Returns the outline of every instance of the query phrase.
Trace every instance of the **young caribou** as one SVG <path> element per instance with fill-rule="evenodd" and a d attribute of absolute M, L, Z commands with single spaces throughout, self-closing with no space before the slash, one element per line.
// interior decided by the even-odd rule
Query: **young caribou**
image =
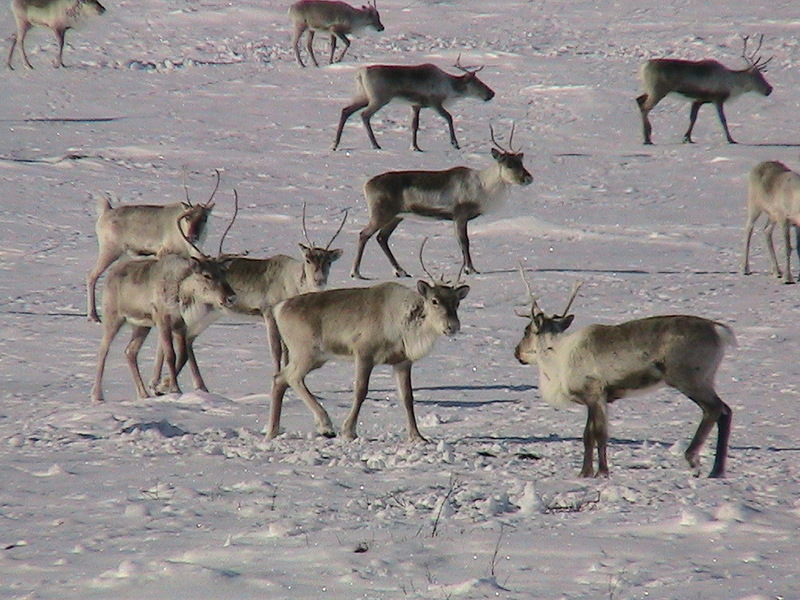
<path fill-rule="evenodd" d="M 675 59 L 650 59 L 641 66 L 640 73 L 645 92 L 636 99 L 640 109 L 643 126 L 644 143 L 650 145 L 652 128 L 648 116 L 651 110 L 669 93 L 676 93 L 692 101 L 690 113 L 690 125 L 683 138 L 684 143 L 692 143 L 691 135 L 700 107 L 707 103 L 714 103 L 728 142 L 735 143 L 729 131 L 723 107 L 725 102 L 744 93 L 753 91 L 769 97 L 773 88 L 766 80 L 763 74 L 771 58 L 764 61 L 756 55 L 760 50 L 763 39 L 763 34 L 755 51 L 747 55 L 747 37 L 745 37 L 742 55 L 747 64 L 747 68 L 740 70 L 731 70 L 715 60 L 694 61 Z"/>
<path fill-rule="evenodd" d="M 304 32 L 308 31 L 306 46 L 311 60 L 315 66 L 319 66 L 313 51 L 313 42 L 315 31 L 330 33 L 330 54 L 329 63 L 341 62 L 351 43 L 346 34 L 370 27 L 379 32 L 384 31 L 375 1 L 358 9 L 340 1 L 320 0 L 301 0 L 290 7 L 289 16 L 293 23 L 293 31 L 292 44 L 297 61 L 301 67 L 305 66 L 301 58 L 299 48 L 300 40 Z M 344 47 L 338 58 L 334 61 L 337 38 L 343 42 Z"/>
<path fill-rule="evenodd" d="M 295 296 L 281 303 L 275 308 L 275 317 L 279 332 L 287 348 L 289 361 L 274 378 L 271 395 L 272 399 L 268 436 L 271 440 L 279 434 L 282 403 L 287 390 L 290 386 L 313 413 L 317 432 L 327 437 L 334 437 L 335 433 L 329 415 L 307 388 L 305 381 L 307 374 L 334 358 L 343 358 L 355 361 L 354 399 L 351 411 L 342 426 L 341 435 L 348 440 L 356 438 L 356 425 L 360 409 L 366 397 L 371 373 L 375 365 L 388 364 L 393 366 L 399 397 L 405 408 L 408 424 L 408 437 L 411 442 L 426 441 L 418 429 L 414 412 L 411 370 L 413 363 L 427 355 L 440 335 L 452 336 L 460 330 L 457 308 L 470 289 L 467 285 L 454 286 L 443 282 L 430 284 L 420 280 L 415 291 L 392 281 L 372 287 L 327 290 Z"/>
<path fill-rule="evenodd" d="M 504 150 L 496 140 L 490 126 L 491 139 L 494 145 L 490 153 L 495 162 L 483 171 L 461 166 L 441 171 L 397 171 L 384 173 L 368 180 L 364 186 L 364 193 L 370 216 L 369 222 L 359 235 L 358 247 L 351 274 L 355 278 L 362 278 L 360 267 L 366 242 L 377 232 L 377 241 L 390 262 L 397 277 L 410 276 L 398 263 L 388 244 L 390 236 L 406 214 L 453 221 L 462 254 L 462 263 L 467 274 L 477 272 L 471 260 L 467 227 L 469 221 L 498 207 L 504 202 L 511 185 L 527 186 L 534 180 L 523 164 L 524 153 L 513 150 L 513 126 L 509 140 L 509 148 Z"/>
<path fill-rule="evenodd" d="M 800 256 L 800 189 L 800 174 L 791 170 L 779 161 L 765 161 L 758 164 L 751 169 L 748 180 L 748 206 L 743 248 L 742 267 L 743 274 L 750 275 L 749 256 L 750 241 L 755 223 L 762 213 L 766 213 L 767 221 L 764 234 L 772 265 L 772 274 L 781 278 L 785 284 L 795 283 L 791 271 L 791 252 L 790 229 L 793 225 L 797 238 L 797 251 Z M 780 225 L 784 243 L 785 259 L 785 267 L 783 274 L 779 268 L 772 237 L 776 223 Z"/>
<path fill-rule="evenodd" d="M 138 353 L 151 328 L 159 327 L 160 350 L 167 359 L 168 369 L 167 392 L 180 392 L 177 381 L 176 353 L 173 344 L 173 335 L 177 341 L 178 353 L 188 357 L 196 388 L 206 390 L 194 357 L 192 338 L 187 335 L 187 320 L 196 323 L 209 318 L 213 320 L 216 312 L 233 304 L 237 297 L 224 278 L 225 261 L 206 257 L 187 257 L 174 254 L 163 254 L 158 257 L 121 261 L 112 267 L 106 279 L 103 298 L 103 336 L 98 354 L 96 376 L 91 396 L 94 401 L 103 401 L 102 379 L 110 344 L 126 321 L 133 327 L 131 339 L 125 351 L 139 397 L 144 399 L 148 395 L 138 367 Z"/>
<path fill-rule="evenodd" d="M 643 390 L 662 383 L 678 390 L 701 407 L 704 416 L 685 454 L 685 458 L 693 468 L 698 467 L 701 448 L 716 422 L 718 432 L 716 455 L 710 477 L 724 477 L 732 410 L 717 395 L 714 389 L 714 378 L 726 346 L 735 344 L 734 334 L 728 326 L 711 320 L 688 315 L 658 316 L 635 320 L 612 326 L 594 324 L 571 334 L 565 333 L 575 317 L 567 312 L 579 290 L 577 285 L 562 315 L 548 316 L 541 310 L 532 295 L 530 321 L 515 351 L 516 358 L 523 364 L 537 363 L 540 375 L 540 391 L 544 400 L 557 407 L 579 404 L 587 407 L 588 416 L 584 434 L 584 453 L 581 477 L 608 476 L 607 448 L 608 434 L 608 404 L 637 390 Z M 593 455 L 597 447 L 598 469 L 593 471 Z"/>
<path fill-rule="evenodd" d="M 63 60 L 63 52 L 66 31 L 76 26 L 90 17 L 102 15 L 106 9 L 96 0 L 11 0 L 11 7 L 16 23 L 16 33 L 12 34 L 12 42 L 7 61 L 7 68 L 13 69 L 12 62 L 14 51 L 18 43 L 25 67 L 32 69 L 25 50 L 25 40 L 28 30 L 34 26 L 41 26 L 49 28 L 54 32 L 58 45 L 57 55 L 53 62 L 54 67 L 65 67 Z"/>
<path fill-rule="evenodd" d="M 470 69 L 463 67 L 458 60 L 455 67 L 465 73 L 459 76 L 449 74 L 432 64 L 425 64 L 414 66 L 390 65 L 374 65 L 360 68 L 356 75 L 357 92 L 351 103 L 342 110 L 332 150 L 337 150 L 345 124 L 351 115 L 362 109 L 361 117 L 373 149 L 380 149 L 369 120 L 379 110 L 394 99 L 412 104 L 412 149 L 420 151 L 417 141 L 420 109 L 430 107 L 443 117 L 448 124 L 451 144 L 458 149 L 459 145 L 456 138 L 452 116 L 444 106 L 458 99 L 471 97 L 485 101 L 491 100 L 496 93 L 477 77 L 477 72 L 484 68 Z"/>
<path fill-rule="evenodd" d="M 128 205 L 112 207 L 107 198 L 99 197 L 97 201 L 98 216 L 95 227 L 99 246 L 98 257 L 94 267 L 87 276 L 87 314 L 91 321 L 100 322 L 96 307 L 96 284 L 101 274 L 116 260 L 125 253 L 135 256 L 150 256 L 162 253 L 173 253 L 185 256 L 203 256 L 197 247 L 205 237 L 207 221 L 214 206 L 212 201 L 220 183 L 220 177 L 217 171 L 215 187 L 208 201 L 203 204 L 192 204 L 186 195 L 186 201 L 167 205 Z"/>

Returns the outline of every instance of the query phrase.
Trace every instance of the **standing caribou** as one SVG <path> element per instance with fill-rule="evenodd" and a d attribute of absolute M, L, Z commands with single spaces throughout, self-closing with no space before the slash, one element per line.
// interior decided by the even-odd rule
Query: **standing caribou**
<path fill-rule="evenodd" d="M 188 358 L 196 388 L 206 390 L 194 357 L 192 332 L 188 330 L 187 322 L 198 324 L 206 319 L 214 320 L 221 309 L 232 305 L 237 297 L 226 281 L 224 272 L 227 261 L 203 256 L 189 257 L 166 253 L 155 257 L 121 261 L 112 267 L 106 279 L 103 298 L 103 336 L 98 354 L 96 376 L 91 396 L 94 401 L 103 401 L 102 379 L 110 344 L 126 321 L 133 327 L 131 339 L 125 351 L 139 397 L 144 399 L 148 395 L 138 367 L 138 353 L 152 326 L 159 328 L 160 350 L 167 359 L 168 377 L 164 392 L 180 392 L 177 380 L 176 354 L 173 339 L 177 341 L 178 353 Z"/>
<path fill-rule="evenodd" d="M 424 107 L 431 107 L 448 123 L 451 145 L 459 149 L 451 114 L 445 109 L 445 105 L 459 99 L 471 97 L 485 101 L 491 100 L 496 93 L 477 77 L 477 72 L 483 68 L 465 68 L 457 61 L 455 67 L 465 73 L 459 76 L 449 74 L 432 64 L 425 64 L 414 66 L 392 65 L 374 65 L 360 68 L 356 75 L 357 92 L 351 103 L 342 110 L 332 150 L 337 150 L 345 124 L 351 115 L 362 109 L 361 117 L 373 149 L 380 149 L 371 126 L 370 119 L 380 109 L 394 99 L 412 104 L 412 149 L 420 151 L 417 141 L 420 110 Z"/>
<path fill-rule="evenodd" d="M 684 143 L 692 143 L 691 135 L 700 107 L 707 103 L 714 103 L 728 142 L 735 143 L 729 131 L 723 108 L 725 102 L 744 93 L 754 91 L 768 97 L 773 89 L 762 74 L 771 59 L 763 60 L 757 55 L 763 42 L 763 34 L 756 49 L 748 57 L 747 52 L 748 37 L 744 38 L 742 56 L 747 64 L 747 68 L 740 70 L 731 70 L 715 60 L 694 61 L 675 59 L 650 59 L 641 66 L 640 73 L 645 92 L 636 99 L 641 113 L 643 128 L 644 143 L 648 145 L 652 144 L 651 135 L 652 129 L 648 116 L 651 110 L 669 93 L 676 93 L 692 101 L 690 113 L 690 125 L 683 138 Z"/>
<path fill-rule="evenodd" d="M 322 366 L 330 359 L 339 357 L 355 361 L 354 398 L 352 408 L 342 427 L 341 434 L 347 440 L 356 439 L 356 424 L 361 407 L 366 397 L 371 373 L 375 365 L 388 364 L 393 366 L 399 397 L 405 408 L 408 425 L 408 437 L 411 442 L 426 441 L 418 429 L 414 412 L 411 370 L 413 363 L 427 355 L 438 337 L 444 334 L 450 336 L 460 331 L 457 308 L 470 290 L 466 285 L 451 285 L 444 282 L 430 284 L 420 279 L 415 291 L 392 281 L 372 287 L 328 290 L 299 295 L 280 303 L 275 310 L 275 317 L 280 334 L 287 348 L 289 360 L 273 379 L 268 437 L 274 439 L 280 432 L 280 419 L 283 399 L 288 387 L 292 388 L 313 413 L 317 432 L 326 437 L 334 437 L 335 433 L 329 415 L 307 388 L 305 378 L 309 372 Z"/>
<path fill-rule="evenodd" d="M 278 303 L 295 295 L 322 290 L 326 286 L 332 263 L 340 258 L 342 249 L 329 249 L 344 226 L 347 216 L 346 211 L 339 228 L 324 248 L 311 243 L 306 229 L 304 204 L 302 218 L 303 232 L 307 245 L 300 243 L 303 261 L 282 254 L 263 259 L 240 256 L 227 257 L 226 279 L 236 294 L 236 302 L 226 308 L 229 313 L 258 317 L 264 320 L 275 373 L 280 370 L 283 358 L 283 346 L 275 321 L 273 310 Z M 161 378 L 163 356 L 159 349 L 157 353 L 151 388 L 159 393 L 163 386 Z M 195 324 L 188 323 L 189 338 L 193 340 L 213 321 L 204 319 Z M 179 353 L 177 360 L 177 370 L 179 374 L 188 357 Z M 219 253 L 222 257 L 224 234 L 220 242 Z"/>
<path fill-rule="evenodd" d="M 700 450 L 716 422 L 718 433 L 716 455 L 710 477 L 717 478 L 724 476 L 732 411 L 717 395 L 714 389 L 714 379 L 726 346 L 736 344 L 733 332 L 727 325 L 695 316 L 679 315 L 644 318 L 610 326 L 594 324 L 571 334 L 565 334 L 575 316 L 567 313 L 581 285 L 576 286 L 562 315 L 547 316 L 538 305 L 523 274 L 523 279 L 531 296 L 530 322 L 515 350 L 515 356 L 523 364 L 537 363 L 540 376 L 540 391 L 544 400 L 557 408 L 577 404 L 586 406 L 588 413 L 584 436 L 584 453 L 581 477 L 608 476 L 607 448 L 608 434 L 608 404 L 638 390 L 643 390 L 663 383 L 678 390 L 701 407 L 704 416 L 684 455 L 692 468 L 698 467 Z M 598 470 L 593 469 L 594 448 L 598 452 Z"/>
<path fill-rule="evenodd" d="M 13 70 L 12 61 L 15 49 L 18 43 L 25 68 L 33 69 L 25 50 L 25 39 L 28 31 L 34 26 L 41 26 L 49 28 L 54 32 L 58 45 L 57 55 L 53 62 L 54 67 L 65 67 L 63 60 L 63 53 L 66 31 L 78 25 L 90 17 L 102 15 L 106 10 L 98 0 L 11 0 L 11 7 L 16 23 L 16 31 L 11 38 L 12 42 L 7 61 L 7 67 Z"/>
<path fill-rule="evenodd" d="M 136 256 L 149 256 L 164 252 L 196 257 L 203 256 L 195 244 L 201 244 L 206 232 L 206 225 L 214 205 L 212 201 L 220 183 L 220 176 L 217 170 L 215 188 L 205 204 L 192 204 L 186 193 L 186 201 L 167 205 L 131 205 L 112 207 L 107 198 L 99 197 L 97 201 L 98 216 L 95 227 L 98 240 L 99 251 L 95 266 L 87 276 L 87 312 L 89 320 L 100 322 L 96 307 L 96 283 L 101 274 L 116 260 L 125 253 Z"/>
<path fill-rule="evenodd" d="M 532 177 L 523 164 L 524 153 L 515 151 L 512 146 L 514 129 L 512 125 L 508 149 L 502 148 L 495 138 L 493 130 L 490 126 L 491 139 L 494 145 L 490 152 L 495 163 L 481 171 L 462 166 L 440 171 L 394 171 L 381 174 L 370 179 L 364 184 L 364 193 L 370 216 L 369 222 L 359 235 L 358 247 L 351 274 L 355 278 L 362 278 L 360 266 L 365 246 L 370 237 L 377 232 L 377 241 L 390 262 L 397 277 L 410 276 L 398 263 L 388 244 L 390 236 L 406 214 L 453 221 L 462 254 L 462 264 L 466 273 L 477 272 L 471 260 L 467 227 L 469 221 L 496 208 L 506 200 L 509 186 L 516 184 L 526 186 L 532 182 Z"/>
<path fill-rule="evenodd" d="M 300 55 L 299 45 L 302 34 L 308 30 L 306 46 L 311 60 L 315 66 L 319 66 L 313 51 L 313 42 L 315 31 L 330 33 L 330 54 L 329 63 L 340 62 L 343 58 L 351 43 L 346 34 L 372 26 L 378 32 L 384 31 L 375 1 L 358 9 L 340 1 L 320 0 L 300 0 L 290 7 L 289 16 L 293 23 L 293 31 L 292 44 L 297 61 L 301 67 L 305 66 Z M 343 42 L 344 48 L 336 61 L 333 61 L 338 37 Z"/>
<path fill-rule="evenodd" d="M 234 313 L 260 317 L 265 321 L 275 374 L 280 370 L 282 362 L 282 344 L 273 313 L 274 307 L 282 301 L 299 294 L 320 291 L 327 285 L 331 264 L 341 257 L 342 249 L 329 249 L 344 226 L 347 216 L 346 211 L 339 228 L 325 247 L 317 246 L 310 241 L 305 226 L 305 206 L 303 216 L 303 232 L 307 245 L 299 243 L 303 258 L 302 262 L 287 255 L 278 255 L 264 259 L 242 257 L 234 258 L 228 268 L 227 278 L 237 295 L 237 301 L 229 310 Z"/>
<path fill-rule="evenodd" d="M 762 213 L 767 213 L 767 223 L 764 231 L 766 244 L 772 264 L 772 274 L 782 278 L 783 282 L 788 284 L 795 283 L 791 271 L 791 253 L 790 228 L 794 227 L 797 238 L 797 252 L 800 257 L 800 188 L 800 174 L 791 170 L 779 161 L 764 161 L 753 167 L 749 173 L 748 184 L 747 219 L 745 227 L 742 262 L 741 266 L 743 274 L 750 275 L 749 256 L 750 241 L 755 223 Z M 784 245 L 785 267 L 783 273 L 779 267 L 773 243 L 772 235 L 776 224 L 780 225 Z"/>

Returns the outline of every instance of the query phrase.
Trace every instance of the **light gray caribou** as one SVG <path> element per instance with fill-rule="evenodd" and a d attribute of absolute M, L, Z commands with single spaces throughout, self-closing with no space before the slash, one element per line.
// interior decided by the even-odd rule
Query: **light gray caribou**
<path fill-rule="evenodd" d="M 715 60 L 703 60 L 697 61 L 661 58 L 648 60 L 641 66 L 640 73 L 645 92 L 636 99 L 641 113 L 644 140 L 644 144 L 652 144 L 651 135 L 652 127 L 648 117 L 651 110 L 669 93 L 674 93 L 691 100 L 690 125 L 682 140 L 687 143 L 692 143 L 691 135 L 700 107 L 707 103 L 714 103 L 728 142 L 735 143 L 729 131 L 723 107 L 725 102 L 744 93 L 752 91 L 767 96 L 772 92 L 773 88 L 766 80 L 763 74 L 770 59 L 764 61 L 757 56 L 763 41 L 762 34 L 757 48 L 748 57 L 747 52 L 748 37 L 744 37 L 744 47 L 742 55 L 747 64 L 747 68 L 740 70 L 731 70 Z"/>
<path fill-rule="evenodd" d="M 788 284 L 795 282 L 791 272 L 791 252 L 790 229 L 794 228 L 797 240 L 797 252 L 800 257 L 800 174 L 791 170 L 779 161 L 764 161 L 753 167 L 749 173 L 748 184 L 747 218 L 745 229 L 741 270 L 746 275 L 750 275 L 749 260 L 749 252 L 751 236 L 756 222 L 762 213 L 766 213 L 765 239 L 772 266 L 771 272 Z M 776 225 L 780 225 L 784 245 L 785 267 L 782 273 L 778 263 L 773 242 L 773 231 Z"/>
<path fill-rule="evenodd" d="M 271 410 L 267 436 L 272 439 L 279 434 L 281 412 L 284 395 L 290 386 L 314 414 L 316 431 L 323 436 L 334 437 L 335 433 L 329 415 L 307 388 L 305 380 L 308 373 L 324 365 L 328 360 L 341 358 L 355 361 L 354 399 L 352 409 L 342 425 L 341 436 L 350 440 L 356 437 L 356 425 L 359 413 L 367 394 L 370 376 L 375 365 L 392 364 L 396 380 L 398 395 L 405 408 L 408 424 L 408 439 L 413 442 L 426 441 L 418 429 L 414 412 L 411 370 L 413 363 L 427 355 L 439 336 L 457 334 L 461 325 L 456 310 L 470 289 L 465 285 L 450 285 L 443 282 L 430 284 L 420 279 L 416 291 L 394 282 L 383 283 L 372 287 L 328 290 L 299 295 L 278 304 L 274 312 L 278 329 L 288 351 L 289 362 L 274 377 L 271 394 Z"/>
<path fill-rule="evenodd" d="M 160 350 L 166 358 L 168 367 L 167 392 L 180 392 L 177 380 L 176 354 L 173 339 L 177 342 L 178 352 L 188 357 L 196 389 L 207 390 L 194 357 L 193 344 L 194 337 L 187 336 L 187 320 L 197 324 L 205 319 L 216 319 L 215 314 L 237 301 L 235 294 L 225 279 L 226 261 L 205 257 L 187 257 L 167 253 L 158 256 L 117 262 L 110 270 L 106 278 L 103 299 L 103 336 L 98 354 L 96 376 L 91 396 L 94 401 L 103 401 L 102 380 L 110 344 L 125 323 L 132 325 L 132 337 L 125 351 L 139 397 L 144 399 L 148 395 L 138 367 L 138 353 L 152 326 L 159 327 Z"/>
<path fill-rule="evenodd" d="M 94 268 L 87 274 L 87 312 L 89 320 L 100 322 L 96 307 L 96 284 L 102 273 L 116 260 L 125 253 L 134 256 L 151 256 L 160 253 L 174 253 L 179 255 L 201 257 L 202 253 L 198 248 L 205 236 L 207 223 L 214 205 L 212 201 L 220 184 L 220 176 L 217 170 L 215 187 L 207 202 L 202 204 L 192 204 L 186 193 L 186 201 L 164 205 L 124 205 L 112 207 L 108 199 L 102 196 L 97 199 L 97 219 L 95 227 L 99 246 L 98 256 Z"/>
<path fill-rule="evenodd" d="M 462 254 L 462 263 L 466 273 L 477 272 L 471 259 L 467 227 L 469 221 L 501 206 L 508 194 L 509 187 L 513 185 L 527 186 L 534 180 L 523 164 L 524 153 L 513 150 L 513 126 L 509 139 L 509 148 L 504 150 L 495 139 L 494 133 L 490 126 L 491 139 L 495 147 L 491 148 L 492 164 L 483 171 L 461 166 L 441 171 L 394 171 L 381 174 L 370 179 L 364 184 L 364 194 L 370 216 L 369 221 L 359 235 L 358 247 L 351 273 L 351 277 L 362 278 L 360 267 L 366 242 L 377 232 L 377 241 L 398 277 L 409 277 L 408 273 L 399 265 L 389 246 L 389 238 L 405 214 L 453 221 Z"/>
<path fill-rule="evenodd" d="M 588 415 L 583 437 L 584 449 L 581 477 L 608 476 L 607 446 L 608 436 L 608 404 L 637 391 L 663 383 L 678 390 L 702 408 L 703 418 L 684 455 L 691 467 L 698 468 L 700 451 L 712 428 L 717 424 L 718 436 L 714 464 L 709 477 L 724 477 L 732 414 L 731 408 L 719 398 L 714 389 L 714 378 L 727 345 L 735 344 L 734 334 L 727 325 L 699 317 L 684 315 L 656 316 L 613 325 L 594 324 L 570 334 L 565 333 L 575 316 L 567 313 L 579 289 L 577 285 L 562 315 L 547 316 L 539 307 L 532 295 L 530 321 L 514 353 L 522 364 L 538 364 L 541 397 L 552 406 L 561 407 L 576 404 L 587 406 Z M 598 456 L 598 470 L 593 470 L 593 456 L 596 447 Z"/>
<path fill-rule="evenodd" d="M 12 42 L 7 61 L 7 67 L 13 70 L 12 61 L 15 48 L 19 45 L 25 67 L 32 69 L 25 50 L 25 42 L 26 34 L 32 26 L 41 26 L 49 28 L 54 32 L 58 45 L 57 55 L 53 62 L 55 67 L 65 67 L 63 60 L 63 52 L 66 31 L 78 25 L 83 21 L 91 17 L 102 15 L 106 9 L 96 0 L 11 0 L 11 7 L 16 23 L 16 31 L 12 36 Z"/>
<path fill-rule="evenodd" d="M 452 117 L 445 106 L 461 98 L 474 98 L 485 101 L 492 100 L 495 92 L 478 78 L 476 73 L 483 68 L 465 68 L 457 61 L 455 67 L 462 71 L 463 75 L 451 75 L 431 63 L 413 66 L 395 65 L 373 65 L 360 68 L 356 75 L 356 94 L 351 103 L 342 110 L 332 150 L 338 149 L 345 123 L 351 115 L 362 109 L 361 118 L 373 148 L 380 149 L 371 126 L 370 118 L 384 106 L 394 99 L 412 104 L 412 149 L 420 151 L 417 142 L 420 110 L 424 107 L 432 108 L 447 121 L 452 146 L 459 148 Z"/>
<path fill-rule="evenodd" d="M 301 0 L 290 7 L 289 16 L 293 23 L 292 44 L 297 61 L 301 67 L 305 66 L 301 58 L 299 46 L 303 33 L 308 31 L 306 46 L 311 60 L 315 66 L 319 66 L 313 51 L 313 41 L 316 30 L 330 34 L 330 52 L 329 65 L 342 60 L 351 43 L 346 35 L 370 27 L 379 32 L 385 31 L 375 2 L 370 3 L 358 9 L 344 2 L 325 0 Z M 338 59 L 334 60 L 337 38 L 343 42 L 344 47 Z"/>

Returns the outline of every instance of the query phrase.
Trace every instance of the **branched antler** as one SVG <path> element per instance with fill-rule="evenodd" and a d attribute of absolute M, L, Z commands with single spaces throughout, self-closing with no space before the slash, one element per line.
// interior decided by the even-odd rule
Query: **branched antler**
<path fill-rule="evenodd" d="M 743 44 L 742 57 L 749 66 L 763 72 L 768 64 L 774 57 L 773 56 L 763 62 L 761 56 L 757 56 L 757 55 L 761 48 L 763 41 L 765 35 L 761 34 L 756 48 L 748 57 L 747 52 L 747 47 L 749 39 L 749 36 L 743 36 Z"/>
<path fill-rule="evenodd" d="M 482 70 L 486 66 L 484 65 L 477 67 L 466 67 L 460 64 L 460 59 L 461 55 L 459 52 L 456 62 L 453 66 L 458 69 L 466 73 L 473 74 L 478 72 Z"/>
<path fill-rule="evenodd" d="M 211 203 L 215 195 L 218 190 L 220 185 L 221 177 L 219 170 L 215 169 L 214 171 L 216 176 L 215 186 L 208 200 L 204 205 L 204 206 L 208 207 Z M 187 206 L 192 207 L 193 205 L 190 199 L 187 182 L 187 172 L 184 166 L 182 173 L 183 185 L 185 197 L 186 202 Z"/>

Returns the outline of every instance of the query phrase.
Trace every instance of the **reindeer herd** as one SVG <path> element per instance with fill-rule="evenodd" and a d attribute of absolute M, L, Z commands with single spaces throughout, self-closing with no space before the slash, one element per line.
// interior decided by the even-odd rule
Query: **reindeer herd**
<path fill-rule="evenodd" d="M 354 288 L 325 289 L 332 264 L 342 256 L 342 249 L 331 249 L 348 215 L 324 248 L 309 241 L 303 205 L 301 259 L 281 254 L 267 258 L 222 254 L 223 240 L 215 257 L 200 250 L 220 183 L 218 171 L 214 188 L 206 203 L 179 202 L 174 204 L 112 206 L 107 198 L 98 198 L 96 230 L 99 248 L 96 264 L 87 275 L 87 316 L 103 328 L 91 398 L 103 401 L 103 375 L 110 344 L 125 323 L 133 330 L 125 351 L 138 396 L 179 392 L 178 374 L 188 362 L 196 389 L 207 390 L 194 353 L 194 341 L 210 324 L 228 312 L 264 320 L 274 371 L 267 437 L 279 436 L 282 401 L 290 387 L 312 412 L 317 433 L 331 438 L 337 434 L 328 414 L 305 383 L 306 375 L 336 357 L 355 362 L 353 405 L 339 432 L 345 439 L 355 439 L 358 414 L 367 395 L 372 368 L 383 363 L 393 366 L 399 398 L 407 414 L 409 441 L 425 441 L 415 422 L 411 365 L 429 353 L 438 337 L 459 332 L 458 307 L 471 288 L 461 282 L 462 274 L 478 273 L 471 259 L 467 223 L 501 205 L 513 186 L 528 186 L 533 180 L 513 144 L 514 127 L 504 148 L 490 126 L 492 164 L 482 169 L 459 166 L 439 171 L 389 171 L 366 180 L 363 191 L 370 218 L 358 236 L 351 277 L 362 279 L 361 264 L 367 242 L 374 234 L 396 277 L 410 277 L 391 252 L 389 237 L 407 214 L 452 221 L 462 254 L 461 268 L 455 281 L 435 280 L 424 266 L 422 243 L 418 259 L 430 281 L 419 280 L 413 289 L 394 282 Z M 718 437 L 711 477 L 724 477 L 732 410 L 714 391 L 714 379 L 726 347 L 736 344 L 732 329 L 721 323 L 691 315 L 656 316 L 613 325 L 592 325 L 567 334 L 575 316 L 568 312 L 578 292 L 578 284 L 561 315 L 544 314 L 522 268 L 519 270 L 531 299 L 529 322 L 513 354 L 521 363 L 538 365 L 542 399 L 555 406 L 580 404 L 587 408 L 582 477 L 607 476 L 608 404 L 632 392 L 662 384 L 678 389 L 701 408 L 703 417 L 684 457 L 696 469 L 701 448 L 716 424 Z M 454 76 L 434 65 L 369 65 L 356 70 L 356 95 L 341 112 L 332 148 L 338 149 L 347 120 L 359 110 L 371 147 L 380 149 L 369 120 L 378 110 L 396 99 L 412 106 L 412 149 L 417 151 L 420 110 L 431 107 L 447 122 L 451 146 L 459 148 L 452 116 L 446 107 L 463 97 L 489 101 L 496 93 L 476 76 L 481 68 L 461 66 L 460 57 L 454 66 L 462 73 Z M 653 144 L 649 113 L 667 94 L 674 93 L 691 100 L 690 123 L 682 141 L 689 143 L 700 106 L 713 102 L 728 142 L 733 143 L 723 109 L 725 101 L 752 90 L 767 97 L 773 89 L 763 75 L 768 62 L 758 55 L 764 36 L 749 54 L 747 37 L 742 52 L 747 68 L 734 71 L 713 60 L 694 61 L 660 58 L 643 63 L 640 72 L 645 92 L 636 99 L 641 115 L 644 144 Z M 766 213 L 765 236 L 774 274 L 792 284 L 790 227 L 800 227 L 800 176 L 778 161 L 764 161 L 749 172 L 748 205 L 741 270 L 748 275 L 750 238 L 757 218 Z M 313 48 L 315 31 L 330 35 L 329 64 L 342 60 L 350 45 L 348 34 L 367 28 L 384 31 L 375 2 L 357 9 L 341 1 L 301 0 L 291 6 L 292 46 L 297 63 L 304 68 L 299 45 L 304 34 L 309 61 L 319 67 Z M 105 12 L 97 0 L 11 0 L 17 27 L 6 64 L 11 68 L 15 47 L 19 47 L 25 67 L 32 68 L 23 44 L 31 26 L 45 26 L 54 31 L 59 45 L 54 65 L 63 67 L 64 32 L 85 18 Z M 144 383 L 138 365 L 139 350 L 153 326 L 160 336 L 150 385 Z M 785 264 L 781 271 L 772 242 L 772 231 L 778 223 L 784 238 Z M 101 317 L 97 310 L 96 285 L 105 272 Z M 345 45 L 337 58 L 337 39 Z"/>

